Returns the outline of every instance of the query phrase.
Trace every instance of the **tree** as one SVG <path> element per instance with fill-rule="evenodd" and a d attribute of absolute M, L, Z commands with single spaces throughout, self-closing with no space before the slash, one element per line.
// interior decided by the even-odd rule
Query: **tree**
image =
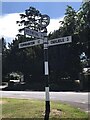
<path fill-rule="evenodd" d="M 59 30 L 55 31 L 51 34 L 50 32 L 49 37 L 52 38 L 61 37 L 69 35 L 73 36 L 72 37 L 72 42 L 73 43 L 69 44 L 54 48 L 52 48 L 51 52 L 53 52 L 53 57 L 58 59 L 54 61 L 55 64 L 55 61 L 59 61 L 57 62 L 57 66 L 56 68 L 58 72 L 56 75 L 60 76 L 65 76 L 65 72 L 66 72 L 72 76 L 72 79 L 78 79 L 78 75 L 82 70 L 81 62 L 80 57 L 80 56 L 83 52 L 85 53 L 87 57 L 87 61 L 85 63 L 84 61 L 84 66 L 87 65 L 89 65 L 89 61 L 90 57 L 88 50 L 89 51 L 90 40 L 89 42 L 90 36 L 89 32 L 90 30 L 90 2 L 87 2 L 83 3 L 78 11 L 76 11 L 70 6 L 67 7 L 65 14 L 64 20 L 62 21 L 60 21 L 62 25 L 63 26 L 60 26 Z M 60 50 L 63 53 L 61 54 L 65 57 L 61 57 L 61 55 Z M 63 69 L 64 71 L 60 74 L 62 75 L 59 74 Z M 64 70 L 63 68 L 65 66 L 66 66 Z M 65 61 L 66 61 L 66 63 L 62 62 Z M 57 55 L 58 52 L 58 57 Z M 54 71 L 53 73 L 55 73 Z M 55 51 L 57 52 L 54 52 Z"/>
<path fill-rule="evenodd" d="M 29 28 L 37 31 L 43 31 L 44 30 L 45 32 L 46 23 L 48 26 L 49 22 L 48 19 L 49 21 L 49 19 L 47 15 L 42 15 L 38 10 L 33 7 L 29 7 L 31 8 L 25 10 L 25 14 L 20 14 L 21 20 L 22 21 L 17 21 L 17 24 L 19 24 L 19 26 L 23 26 L 23 28 L 19 29 L 19 32 L 22 32 L 25 28 Z"/>
<path fill-rule="evenodd" d="M 90 30 L 90 2 L 87 2 L 83 3 L 77 14 L 78 15 L 77 28 L 78 33 L 80 37 L 80 42 L 79 40 L 81 48 L 80 51 L 81 49 L 80 53 L 85 52 L 88 58 L 90 58 L 90 56 L 88 52 L 89 50 L 90 40 L 89 42 L 90 36 L 89 32 Z"/>
<path fill-rule="evenodd" d="M 55 70 L 54 68 L 54 73 L 56 73 L 56 75 L 54 75 L 59 77 L 56 79 L 60 79 L 59 80 L 63 77 L 68 76 L 66 77 L 71 77 L 71 79 L 74 78 L 72 79 L 77 79 L 79 70 L 79 54 L 78 56 L 79 52 L 78 54 L 79 50 L 78 52 L 79 47 L 77 45 L 78 40 L 78 36 L 75 35 L 76 33 L 77 16 L 76 12 L 71 6 L 67 6 L 66 13 L 65 11 L 65 16 L 63 21 L 59 21 L 61 22 L 61 26 L 60 26 L 59 30 L 53 32 L 51 35 L 49 33 L 50 38 L 53 37 L 53 38 L 60 37 L 64 37 L 69 35 L 72 36 L 72 40 L 73 40 L 71 44 L 67 44 L 58 46 L 51 48 L 51 51 L 53 51 L 53 55 L 55 59 L 56 58 L 53 64 L 57 63 L 56 64 L 56 69 L 54 66 Z M 52 56 L 52 53 L 51 54 Z"/>
<path fill-rule="evenodd" d="M 90 42 L 90 33 L 89 35 L 90 27 L 90 2 L 85 2 L 87 3 L 83 3 L 78 11 L 75 11 L 71 6 L 67 6 L 64 19 L 61 23 L 62 25 L 59 29 L 48 35 L 48 39 L 50 39 L 68 36 L 68 35 L 72 36 L 72 43 L 58 46 L 50 47 L 49 50 L 49 55 L 50 73 L 50 79 L 51 83 L 60 84 L 63 78 L 78 79 L 78 74 L 82 71 L 81 66 L 80 55 L 84 52 L 87 57 L 87 61 L 89 61 L 90 62 L 89 48 Z M 4 44 L 3 43 L 4 47 L 3 51 L 5 51 L 3 55 L 5 55 L 3 57 L 4 71 L 5 73 L 10 72 L 15 72 L 19 71 L 26 75 L 26 80 L 31 82 L 31 81 L 39 83 L 42 83 L 43 73 L 42 71 L 43 67 L 43 48 L 42 46 L 38 46 L 29 48 L 21 49 L 18 48 L 18 44 L 21 42 L 28 41 L 35 39 L 34 37 L 25 36 L 20 34 L 18 34 L 18 37 L 9 44 L 9 48 L 7 51 L 5 43 Z M 45 28 L 44 25 L 42 28 L 41 26 L 41 22 L 44 24 L 46 24 L 46 17 L 39 12 L 39 11 L 32 7 L 28 8 L 30 9 L 25 10 L 25 14 L 21 14 L 20 13 L 21 21 L 17 21 L 17 22 L 20 27 L 19 31 L 22 33 L 24 30 L 24 28 L 35 29 L 33 30 L 44 32 Z M 86 66 L 86 61 L 85 64 Z"/>
<path fill-rule="evenodd" d="M 75 34 L 76 25 L 77 19 L 76 11 L 70 6 L 67 6 L 66 13 L 65 11 L 65 16 L 63 21 L 60 21 L 60 22 L 62 26 L 63 27 L 58 28 L 61 29 L 62 33 L 62 36 L 71 35 Z"/>
<path fill-rule="evenodd" d="M 2 38 L 2 81 L 5 81 L 5 77 L 8 72 L 8 57 L 9 51 L 6 46 L 6 42 L 4 38 Z"/>

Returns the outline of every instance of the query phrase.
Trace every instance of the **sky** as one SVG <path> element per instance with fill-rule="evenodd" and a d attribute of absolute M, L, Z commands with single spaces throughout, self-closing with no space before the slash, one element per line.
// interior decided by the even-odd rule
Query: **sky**
<path fill-rule="evenodd" d="M 7 43 L 12 41 L 16 36 L 18 33 L 19 26 L 16 23 L 17 20 L 20 20 L 20 18 L 19 14 L 22 13 L 31 6 L 34 7 L 42 13 L 40 14 L 47 14 L 50 18 L 50 23 L 47 28 L 48 32 L 48 33 L 53 32 L 53 31 L 58 29 L 60 26 L 59 20 L 63 20 L 67 6 L 68 5 L 72 6 L 76 11 L 80 8 L 81 4 L 81 2 L 2 2 L 2 9 L 1 9 L 2 11 L 0 15 L 0 38 L 3 37 L 4 37 Z"/>

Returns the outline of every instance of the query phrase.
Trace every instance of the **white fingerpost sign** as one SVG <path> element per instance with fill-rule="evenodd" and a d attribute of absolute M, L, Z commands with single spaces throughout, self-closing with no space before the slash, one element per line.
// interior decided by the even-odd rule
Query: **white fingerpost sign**
<path fill-rule="evenodd" d="M 38 38 L 44 38 L 44 34 L 46 33 L 42 33 L 28 28 L 24 28 L 26 29 L 24 31 L 26 35 L 32 36 Z"/>
<path fill-rule="evenodd" d="M 43 40 L 41 39 L 36 39 L 38 40 L 34 40 L 25 42 L 19 43 L 19 48 L 24 48 L 34 46 L 38 45 L 43 44 Z"/>
<path fill-rule="evenodd" d="M 53 39 L 48 41 L 48 46 L 50 46 L 62 44 L 68 43 L 72 42 L 72 40 L 71 36 L 67 36 L 65 37 Z"/>

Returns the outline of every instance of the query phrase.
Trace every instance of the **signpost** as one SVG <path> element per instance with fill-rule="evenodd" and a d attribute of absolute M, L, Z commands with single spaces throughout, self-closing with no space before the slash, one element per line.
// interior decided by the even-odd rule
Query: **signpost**
<path fill-rule="evenodd" d="M 45 112 L 45 116 L 44 120 L 49 120 L 50 108 L 50 103 L 49 88 L 49 75 L 48 60 L 48 47 L 54 46 L 55 45 L 64 44 L 72 42 L 72 40 L 71 36 L 62 37 L 62 38 L 53 39 L 48 41 L 47 37 L 47 33 L 42 33 L 40 32 L 42 31 L 38 32 L 34 30 L 28 29 L 30 28 L 25 28 L 24 32 L 26 36 L 27 35 L 32 36 L 40 39 L 25 42 L 19 43 L 19 48 L 23 48 L 30 47 L 38 45 L 43 44 L 44 48 L 43 46 L 44 50 L 44 72 L 46 85 L 45 89 L 46 97 Z M 42 15 L 42 19 L 43 19 L 41 24 L 41 28 L 43 27 L 42 24 L 43 26 L 42 22 L 43 23 L 45 19 L 46 21 L 44 27 L 47 27 L 48 23 L 49 25 L 50 19 L 48 15 Z"/>

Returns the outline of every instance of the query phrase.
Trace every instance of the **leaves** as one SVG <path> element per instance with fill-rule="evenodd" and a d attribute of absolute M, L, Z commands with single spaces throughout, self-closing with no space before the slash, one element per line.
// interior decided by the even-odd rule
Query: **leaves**
<path fill-rule="evenodd" d="M 18 25 L 24 27 L 20 29 L 19 28 L 19 32 L 22 32 L 23 31 L 25 27 L 27 27 L 31 29 L 33 29 L 37 31 L 40 30 L 40 26 L 41 28 L 40 24 L 41 16 L 42 16 L 40 12 L 35 8 L 33 7 L 29 7 L 29 9 L 26 9 L 24 14 L 20 14 L 21 21 L 16 21 L 16 22 Z"/>
<path fill-rule="evenodd" d="M 82 5 L 78 11 L 75 11 L 71 6 L 67 6 L 64 18 L 64 20 L 59 22 L 61 25 L 59 29 L 48 35 L 48 39 L 52 39 L 62 37 L 68 36 L 68 35 L 72 36 L 72 43 L 58 46 L 50 47 L 49 50 L 49 57 L 50 75 L 50 83 L 54 82 L 56 84 L 61 84 L 61 80 L 64 79 L 68 78 L 71 80 L 73 80 L 78 79 L 78 75 L 81 71 L 80 60 L 80 54 L 84 51 L 88 59 L 90 59 L 90 56 L 88 52 L 90 48 L 89 49 L 90 41 L 90 3 L 87 2 L 83 4 Z M 20 31 L 21 33 L 16 36 L 19 37 L 11 42 L 13 43 L 9 43 L 9 49 L 6 53 L 6 57 L 4 59 L 4 74 L 9 73 L 14 71 L 18 71 L 23 73 L 26 77 L 25 80 L 29 82 L 29 80 L 33 81 L 34 82 L 38 82 L 36 81 L 42 82 L 43 76 L 43 46 L 38 46 L 29 48 L 21 49 L 18 48 L 18 44 L 21 42 L 29 41 L 34 39 L 36 38 L 30 37 L 25 37 L 22 33 L 23 32 L 25 27 L 38 31 L 42 29 L 42 31 L 46 29 L 46 27 L 41 28 L 41 24 L 40 24 L 42 16 L 40 12 L 36 9 L 32 7 L 28 8 L 30 9 L 25 10 L 25 14 L 20 14 L 21 20 L 22 21 L 17 21 L 17 24 L 20 25 L 19 33 Z M 4 50 L 6 51 L 6 46 L 4 43 Z M 45 25 L 46 19 L 43 20 L 43 21 Z"/>

